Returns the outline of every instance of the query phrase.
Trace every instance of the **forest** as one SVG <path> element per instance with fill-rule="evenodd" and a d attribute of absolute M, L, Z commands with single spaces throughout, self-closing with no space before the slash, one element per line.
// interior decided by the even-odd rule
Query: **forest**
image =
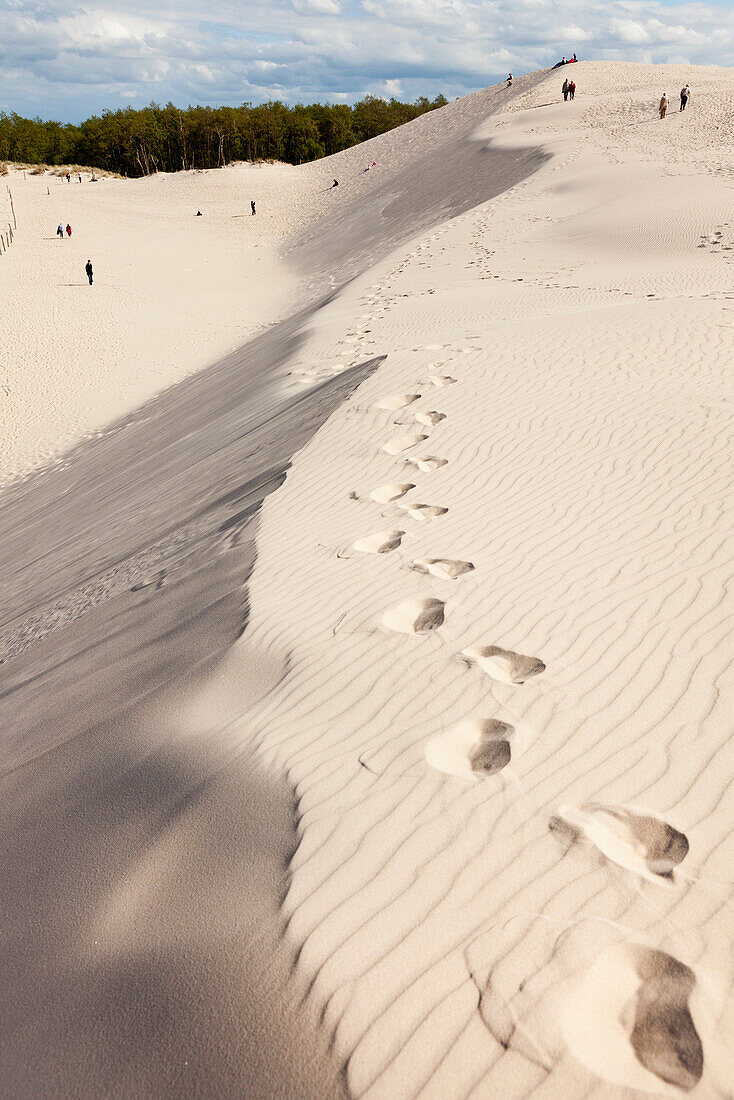
<path fill-rule="evenodd" d="M 279 101 L 230 107 L 190 106 L 184 110 L 169 103 L 164 107 L 153 103 L 141 109 L 107 110 L 78 124 L 24 118 L 14 113 L 0 112 L 0 161 L 49 165 L 86 165 L 131 177 L 196 168 L 215 168 L 234 161 L 278 160 L 293 164 L 305 163 L 342 150 L 376 136 L 446 104 L 444 95 L 431 100 L 421 96 L 412 104 L 368 96 L 353 105 L 287 105 Z"/>

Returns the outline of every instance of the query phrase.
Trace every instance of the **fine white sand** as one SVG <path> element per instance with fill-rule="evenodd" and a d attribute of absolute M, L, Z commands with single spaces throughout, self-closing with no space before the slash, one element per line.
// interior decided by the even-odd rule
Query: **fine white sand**
<path fill-rule="evenodd" d="M 93 184 L 86 173 L 82 182 L 12 170 L 0 182 L 0 228 L 8 218 L 6 186 L 12 192 L 18 227 L 11 247 L 0 258 L 0 399 L 1 405 L 0 484 L 60 457 L 70 446 L 140 405 L 155 394 L 234 349 L 292 306 L 297 279 L 277 257 L 278 243 L 295 224 L 305 183 L 289 165 L 237 166 L 219 170 L 161 175 L 135 180 L 103 178 Z M 57 239 L 56 227 L 71 224 L 72 238 Z M 90 288 L 85 271 L 86 259 L 92 259 L 95 283 Z M 255 198 L 257 214 L 251 217 L 250 200 Z"/>
<path fill-rule="evenodd" d="M 690 1096 L 700 1100 L 731 1097 L 732 909 L 732 408 L 731 358 L 734 342 L 734 71 L 584 62 L 507 93 L 477 94 L 360 148 L 303 169 L 249 169 L 88 185 L 11 180 L 22 232 L 0 266 L 9 367 L 5 474 L 20 474 L 152 393 L 227 350 L 290 307 L 305 273 L 278 260 L 277 247 L 296 226 L 308 237 L 338 231 L 341 188 L 314 200 L 318 187 L 379 155 L 396 172 L 424 158 L 439 164 L 460 121 L 476 120 L 476 140 L 503 150 L 542 145 L 549 160 L 513 189 L 420 235 L 355 279 L 318 313 L 290 365 L 289 387 L 300 392 L 374 355 L 387 358 L 296 458 L 284 483 L 263 505 L 246 631 L 226 659 L 226 678 L 239 686 L 260 666 L 286 670 L 227 732 L 236 750 L 256 740 L 262 765 L 288 777 L 296 792 L 299 834 L 284 911 L 311 1010 L 321 1015 L 354 1097 L 376 1100 Z M 232 217 L 270 195 L 283 212 L 272 224 Z M 82 284 L 89 239 L 106 244 L 94 286 Z M 679 115 L 676 94 L 686 80 L 693 86 L 692 106 Z M 49 240 L 59 219 L 76 227 L 72 242 Z M 564 105 L 559 87 L 567 74 L 577 80 L 577 99 Z M 672 98 L 669 117 L 660 122 L 655 108 L 664 90 Z M 204 708 L 217 715 L 216 684 L 202 691 Z M 354 178 L 367 202 L 372 172 Z M 242 820 L 258 810 L 243 798 Z"/>
<path fill-rule="evenodd" d="M 582 62 L 516 98 L 481 131 L 506 147 L 540 142 L 552 157 L 524 184 L 422 236 L 355 281 L 325 310 L 298 357 L 298 371 L 380 353 L 388 358 L 296 459 L 286 482 L 264 505 L 250 596 L 249 647 L 289 653 L 289 673 L 246 721 L 258 725 L 263 760 L 287 772 L 298 793 L 300 839 L 285 907 L 301 966 L 347 1070 L 352 1096 L 381 1100 L 519 1097 L 730 1096 L 734 1069 L 728 1049 L 732 1000 L 732 560 L 731 356 L 734 349 L 734 71 Z M 408 523 L 407 500 L 443 509 L 427 523 Z M 579 87 L 573 104 L 560 101 L 560 84 L 569 71 Z M 694 89 L 690 109 L 679 115 L 677 93 L 687 79 Z M 662 123 L 655 108 L 667 90 L 672 110 Z M 407 428 L 416 409 L 424 414 L 420 435 Z M 467 571 L 432 568 L 435 562 L 468 563 Z M 415 485 L 404 502 L 396 493 L 408 480 Z"/>

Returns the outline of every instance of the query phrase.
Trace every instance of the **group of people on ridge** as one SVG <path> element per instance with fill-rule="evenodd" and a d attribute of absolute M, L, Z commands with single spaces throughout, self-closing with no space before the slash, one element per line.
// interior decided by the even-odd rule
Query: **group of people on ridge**
<path fill-rule="evenodd" d="M 679 111 L 682 112 L 687 108 L 691 95 L 691 90 L 688 83 L 681 89 L 680 96 L 680 104 Z M 659 104 L 659 115 L 661 120 L 666 117 L 669 101 L 666 93 L 664 93 Z"/>

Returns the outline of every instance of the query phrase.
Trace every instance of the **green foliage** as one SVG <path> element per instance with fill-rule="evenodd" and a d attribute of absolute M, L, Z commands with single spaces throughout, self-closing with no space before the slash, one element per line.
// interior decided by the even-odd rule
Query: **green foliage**
<path fill-rule="evenodd" d="M 447 103 L 441 94 L 432 101 L 423 96 L 412 104 L 369 96 L 354 105 L 298 105 L 290 107 L 276 100 L 256 106 L 246 103 L 238 107 L 192 107 L 182 110 L 169 102 L 164 108 L 155 103 L 138 110 L 129 107 L 91 117 L 77 126 L 0 112 L 0 161 L 50 165 L 84 164 L 128 176 L 148 175 L 158 171 L 172 171 L 221 166 L 235 160 L 282 160 L 295 165 L 335 153 L 400 125 Z"/>

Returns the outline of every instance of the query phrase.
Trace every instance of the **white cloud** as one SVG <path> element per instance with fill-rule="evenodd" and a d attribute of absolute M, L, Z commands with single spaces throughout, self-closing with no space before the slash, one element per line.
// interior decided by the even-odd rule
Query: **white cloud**
<path fill-rule="evenodd" d="M 338 15 L 341 11 L 341 5 L 334 0 L 293 0 L 293 11 L 300 13 L 308 13 L 332 15 Z"/>
<path fill-rule="evenodd" d="M 374 93 L 385 98 L 399 98 L 403 93 L 401 81 L 397 79 L 388 79 L 374 87 Z"/>
<path fill-rule="evenodd" d="M 675 58 L 692 63 L 734 64 L 734 9 L 715 0 L 677 3 L 649 0 L 246 0 L 217 0 L 216 8 L 204 0 L 120 0 L 82 0 L 84 7 L 65 0 L 6 0 L 0 7 L 0 108 L 48 117 L 77 118 L 111 107 L 154 99 L 182 103 L 237 103 L 275 96 L 289 100 L 348 102 L 376 89 L 405 98 L 442 91 L 450 98 L 499 79 L 510 69 L 516 73 L 546 67 L 575 49 L 581 56 L 665 62 Z"/>

